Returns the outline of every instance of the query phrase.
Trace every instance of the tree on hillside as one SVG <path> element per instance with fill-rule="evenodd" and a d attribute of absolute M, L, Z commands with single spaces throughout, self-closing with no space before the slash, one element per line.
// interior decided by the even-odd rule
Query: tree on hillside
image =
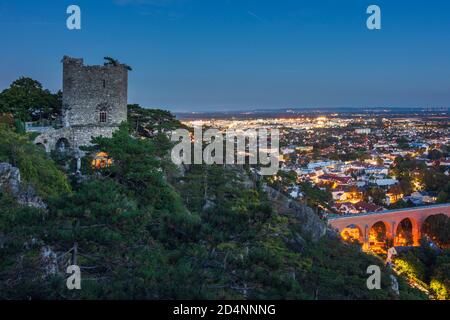
<path fill-rule="evenodd" d="M 439 150 L 438 149 L 435 149 L 431 150 L 428 154 L 428 159 L 433 160 L 438 160 L 442 158 L 443 157 L 443 153 Z"/>
<path fill-rule="evenodd" d="M 93 146 L 86 149 L 91 150 L 106 152 L 112 160 L 112 164 L 100 170 L 100 174 L 117 182 L 127 191 L 129 195 L 138 200 L 139 206 L 153 211 L 158 218 L 155 224 L 157 232 L 161 232 L 161 236 L 166 236 L 170 239 L 182 238 L 188 241 L 196 236 L 195 229 L 198 223 L 198 217 L 189 213 L 183 205 L 179 196 L 171 185 L 167 183 L 162 168 L 162 160 L 158 155 L 157 146 L 149 139 L 137 139 L 129 135 L 129 130 L 127 124 L 122 124 L 119 130 L 114 133 L 112 138 L 97 137 L 92 140 Z"/>
<path fill-rule="evenodd" d="M 158 109 L 150 109 L 144 108 L 136 104 L 130 104 L 128 107 L 128 122 L 131 134 L 143 137 L 152 138 L 160 134 L 166 134 L 173 130 L 186 127 L 169 111 Z"/>
<path fill-rule="evenodd" d="M 423 233 L 428 235 L 431 239 L 437 243 L 442 246 L 449 247 L 450 245 L 450 218 L 443 214 L 438 215 L 430 216 L 425 221 L 422 228 Z"/>
<path fill-rule="evenodd" d="M 369 188 L 364 194 L 364 198 L 367 202 L 368 201 L 371 199 L 373 203 L 381 206 L 385 205 L 386 197 L 386 193 L 382 188 L 376 187 L 371 187 L 373 188 Z"/>
<path fill-rule="evenodd" d="M 177 175 L 177 170 L 170 159 L 170 151 L 174 144 L 174 143 L 170 141 L 170 132 L 179 128 L 186 128 L 171 112 L 158 109 L 147 109 L 135 104 L 133 104 L 128 106 L 128 118 L 127 120 L 130 134 L 135 137 L 151 139 L 156 148 L 156 155 L 163 160 L 161 163 L 163 169 L 169 177 L 173 175 Z"/>
<path fill-rule="evenodd" d="M 441 191 L 445 191 L 446 186 L 450 183 L 450 177 L 445 174 L 437 169 L 433 168 L 429 168 L 431 169 L 424 170 L 423 173 L 423 182 L 427 191 L 435 191 L 439 192 Z"/>
<path fill-rule="evenodd" d="M 116 66 L 117 66 L 121 63 L 118 60 L 110 57 L 104 57 L 105 62 L 104 63 L 105 66 L 109 65 Z M 129 66 L 125 64 L 123 64 L 127 70 L 132 71 L 132 68 Z"/>
<path fill-rule="evenodd" d="M 30 78 L 22 77 L 12 83 L 9 88 L 0 93 L 0 113 L 12 113 L 14 117 L 23 121 L 49 120 L 53 120 L 61 114 L 62 102 L 62 93 L 60 92 L 53 94 L 48 90 L 43 88 L 42 84 L 37 81 Z"/>

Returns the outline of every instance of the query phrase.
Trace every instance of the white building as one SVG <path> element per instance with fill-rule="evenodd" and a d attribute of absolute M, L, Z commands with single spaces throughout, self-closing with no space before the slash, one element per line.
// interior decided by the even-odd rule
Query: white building
<path fill-rule="evenodd" d="M 357 128 L 359 129 L 355 129 L 355 133 L 360 134 L 369 134 L 371 133 L 371 129 L 369 128 Z"/>

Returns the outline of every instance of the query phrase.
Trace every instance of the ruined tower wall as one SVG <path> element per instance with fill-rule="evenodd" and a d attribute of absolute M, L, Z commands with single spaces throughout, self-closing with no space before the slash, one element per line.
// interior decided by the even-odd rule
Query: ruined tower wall
<path fill-rule="evenodd" d="M 34 142 L 44 146 L 47 151 L 57 149 L 63 146 L 75 150 L 82 146 L 90 145 L 92 138 L 100 136 L 111 137 L 113 133 L 121 123 L 127 121 L 128 68 L 122 64 L 102 66 L 85 66 L 83 60 L 64 56 L 63 61 L 63 103 L 62 118 L 63 128 L 55 130 L 50 130 L 39 135 Z"/>
<path fill-rule="evenodd" d="M 93 131 L 110 131 L 107 127 L 116 127 L 122 122 L 127 120 L 127 103 L 128 71 L 125 66 L 120 64 L 116 66 L 111 65 L 103 66 L 85 66 L 82 59 L 77 59 L 68 57 L 64 57 L 63 62 L 63 125 L 66 127 L 76 127 L 80 126 L 99 127 Z M 106 120 L 101 121 L 100 116 L 101 111 L 106 111 Z"/>

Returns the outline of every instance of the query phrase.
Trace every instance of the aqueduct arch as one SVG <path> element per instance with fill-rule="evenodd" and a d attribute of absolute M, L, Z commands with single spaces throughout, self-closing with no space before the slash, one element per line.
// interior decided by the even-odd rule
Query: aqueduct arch
<path fill-rule="evenodd" d="M 402 245 L 398 239 L 399 228 L 404 220 L 410 221 L 411 225 L 412 243 L 413 246 L 419 246 L 422 235 L 421 229 L 423 224 L 428 217 L 440 214 L 444 214 L 450 217 L 450 204 L 436 205 L 403 209 L 353 215 L 333 216 L 329 216 L 328 221 L 330 226 L 340 233 L 350 226 L 355 226 L 363 233 L 359 240 L 363 245 L 364 249 L 370 249 L 370 231 L 377 223 L 382 222 L 386 229 L 386 237 L 393 241 L 393 245 Z"/>
<path fill-rule="evenodd" d="M 352 224 L 350 225 L 349 225 L 344 228 L 340 232 L 341 237 L 345 240 L 355 240 L 363 244 L 364 240 L 363 238 L 364 236 L 363 228 L 358 225 Z"/>
<path fill-rule="evenodd" d="M 377 244 L 377 245 L 381 245 L 382 242 L 384 247 L 386 245 L 388 240 L 393 238 L 392 237 L 392 228 L 391 224 L 385 221 L 381 220 L 379 220 L 372 225 L 369 230 L 369 237 L 368 241 L 370 246 Z"/>
<path fill-rule="evenodd" d="M 397 226 L 394 239 L 394 245 L 417 245 L 420 241 L 421 236 L 420 231 L 419 222 L 412 218 L 407 217 L 400 221 Z"/>

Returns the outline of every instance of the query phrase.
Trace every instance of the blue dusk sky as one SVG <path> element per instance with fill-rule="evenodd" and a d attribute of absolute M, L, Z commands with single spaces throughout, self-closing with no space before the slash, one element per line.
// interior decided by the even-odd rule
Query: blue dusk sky
<path fill-rule="evenodd" d="M 110 56 L 130 65 L 133 69 L 129 76 L 129 102 L 152 108 L 163 108 L 175 111 L 247 110 L 251 109 L 309 107 L 450 107 L 450 1 L 446 0 L 307 0 L 39 0 L 0 0 L 0 91 L 7 87 L 11 82 L 21 76 L 32 77 L 54 92 L 61 88 L 62 74 L 61 58 L 65 55 L 84 58 L 86 64 L 102 64 L 104 56 Z M 366 8 L 372 4 L 380 5 L 382 15 L 382 30 L 371 31 L 366 28 Z M 66 9 L 71 3 L 81 7 L 82 29 L 71 31 L 66 28 Z"/>

